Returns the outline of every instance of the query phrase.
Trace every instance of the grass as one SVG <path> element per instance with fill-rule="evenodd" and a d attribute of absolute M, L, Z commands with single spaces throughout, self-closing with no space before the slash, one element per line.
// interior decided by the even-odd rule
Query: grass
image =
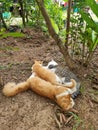
<path fill-rule="evenodd" d="M 4 66 L 0 66 L 0 70 L 2 70 L 8 67 Z"/>
<path fill-rule="evenodd" d="M 70 112 L 73 116 L 75 122 L 73 126 L 72 130 L 78 130 L 78 128 L 83 121 L 82 119 L 81 121 L 81 118 L 79 116 L 72 112 Z"/>
<path fill-rule="evenodd" d="M 15 37 L 13 38 L 23 37 L 26 35 L 20 32 L 0 32 L 0 36 L 1 34 L 0 39 L 1 39 L 9 37 Z"/>
<path fill-rule="evenodd" d="M 0 70 L 9 69 L 13 67 L 13 66 L 20 65 L 20 62 L 15 62 L 17 63 L 10 63 L 7 65 L 0 65 Z"/>
<path fill-rule="evenodd" d="M 0 47 L 0 50 L 7 50 L 5 51 L 9 50 L 18 51 L 20 49 L 17 47 L 5 46 L 7 47 Z"/>
<path fill-rule="evenodd" d="M 11 63 L 7 65 L 0 65 L 0 70 L 9 69 L 13 66 L 13 63 Z"/>
<path fill-rule="evenodd" d="M 86 85 L 85 84 L 81 84 L 80 91 L 82 94 L 84 93 L 86 89 Z"/>

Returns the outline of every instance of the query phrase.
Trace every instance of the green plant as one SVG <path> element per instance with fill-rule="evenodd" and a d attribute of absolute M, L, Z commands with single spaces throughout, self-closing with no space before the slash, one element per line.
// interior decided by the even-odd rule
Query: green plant
<path fill-rule="evenodd" d="M 0 50 L 8 50 L 6 51 L 10 50 L 17 51 L 20 49 L 17 47 L 5 46 L 7 47 L 0 47 Z"/>
<path fill-rule="evenodd" d="M 2 32 L 1 31 L 0 36 L 1 34 L 0 39 L 10 37 L 16 37 L 14 38 L 20 37 L 24 37 L 25 35 L 25 34 L 18 32 L 12 32 L 4 33 L 6 32 Z"/>
<path fill-rule="evenodd" d="M 66 36 L 64 35 L 62 34 L 64 34 L 66 34 L 62 32 L 64 32 L 63 27 L 64 29 L 64 24 L 63 17 L 64 19 L 65 20 L 64 16 L 65 18 L 64 13 L 65 15 L 66 11 L 63 11 L 61 6 L 59 7 L 60 6 L 56 3 L 52 2 L 49 0 L 48 0 L 45 2 L 45 6 L 47 10 L 47 12 L 48 12 L 51 19 L 52 25 L 54 28 L 57 34 L 58 34 L 62 37 L 62 36 L 64 37 Z M 63 35 L 61 36 L 61 34 Z"/>
<path fill-rule="evenodd" d="M 71 112 L 70 112 L 73 116 L 75 123 L 73 126 L 72 130 L 78 130 L 78 128 L 83 121 L 84 120 L 80 120 L 82 119 L 77 115 Z"/>
<path fill-rule="evenodd" d="M 87 23 L 90 28 L 93 28 L 91 29 L 98 33 L 98 24 L 94 21 L 93 16 L 92 18 L 88 11 L 86 11 L 86 12 L 81 9 L 80 8 L 80 13 L 82 17 Z M 91 9 L 93 12 L 97 17 L 98 19 L 98 10 L 97 12 L 98 6 L 94 0 L 90 0 L 89 2 L 89 0 L 85 0 L 85 7 L 84 5 L 85 9 L 88 5 L 90 10 Z"/>
<path fill-rule="evenodd" d="M 76 54 L 78 58 L 80 62 L 80 63 L 86 66 L 88 66 L 91 61 L 92 58 L 96 48 L 97 48 L 98 42 L 98 24 L 93 19 L 90 15 L 88 11 L 88 9 L 94 11 L 93 14 L 95 14 L 97 17 L 98 19 L 98 14 L 97 10 L 98 6 L 95 2 L 96 1 L 90 0 L 92 1 L 87 0 L 83 0 L 79 2 L 80 1 L 75 0 L 76 4 L 75 7 L 78 7 L 79 11 L 79 12 L 74 14 L 74 13 L 72 14 L 71 23 L 71 27 L 70 31 L 71 37 L 72 37 L 70 42 L 71 46 L 71 54 L 73 57 L 73 59 Z"/>
<path fill-rule="evenodd" d="M 98 44 L 98 34 L 90 28 L 86 28 L 85 32 L 82 34 L 84 37 L 85 41 L 85 45 L 86 45 L 88 50 L 87 50 L 86 54 L 86 58 L 85 63 L 87 66 L 89 64 L 91 60 L 95 50 Z"/>

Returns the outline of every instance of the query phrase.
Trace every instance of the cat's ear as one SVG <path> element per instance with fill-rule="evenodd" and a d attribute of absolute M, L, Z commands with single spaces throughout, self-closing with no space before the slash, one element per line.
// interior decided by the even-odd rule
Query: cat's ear
<path fill-rule="evenodd" d="M 51 62 L 54 62 L 53 58 L 52 60 L 51 58 Z"/>
<path fill-rule="evenodd" d="M 35 65 L 37 63 L 39 62 L 36 60 L 34 60 Z"/>
<path fill-rule="evenodd" d="M 42 66 L 43 62 L 44 61 L 35 60 L 34 59 L 34 64 L 41 64 Z"/>
<path fill-rule="evenodd" d="M 42 65 L 43 63 L 43 61 L 38 61 L 36 62 Z"/>
<path fill-rule="evenodd" d="M 40 64 L 43 64 L 43 61 L 40 61 Z"/>
<path fill-rule="evenodd" d="M 34 64 L 36 62 L 35 58 L 34 60 Z"/>

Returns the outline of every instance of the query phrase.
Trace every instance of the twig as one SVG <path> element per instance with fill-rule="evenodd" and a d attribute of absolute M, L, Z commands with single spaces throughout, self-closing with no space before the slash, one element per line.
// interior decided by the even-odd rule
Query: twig
<path fill-rule="evenodd" d="M 94 107 L 92 102 L 93 101 L 89 100 L 89 103 L 92 109 Z"/>
<path fill-rule="evenodd" d="M 59 115 L 60 123 L 63 124 L 62 113 Z"/>
<path fill-rule="evenodd" d="M 58 124 L 58 126 L 60 130 L 61 126 L 60 122 L 55 115 L 55 119 L 57 126 Z"/>
<path fill-rule="evenodd" d="M 97 96 L 93 95 L 95 94 L 90 94 L 91 100 L 93 102 L 97 104 L 98 104 L 98 100 Z"/>
<path fill-rule="evenodd" d="M 74 116 L 72 114 L 67 120 L 65 124 L 66 125 L 69 123 Z"/>
<path fill-rule="evenodd" d="M 66 122 L 66 118 L 65 118 L 64 114 L 61 113 L 63 122 L 65 123 Z"/>
<path fill-rule="evenodd" d="M 79 113 L 79 112 L 73 108 L 69 111 L 77 114 Z"/>
<path fill-rule="evenodd" d="M 93 102 L 97 104 L 98 104 L 98 99 L 96 98 L 93 98 L 91 99 L 92 101 Z"/>

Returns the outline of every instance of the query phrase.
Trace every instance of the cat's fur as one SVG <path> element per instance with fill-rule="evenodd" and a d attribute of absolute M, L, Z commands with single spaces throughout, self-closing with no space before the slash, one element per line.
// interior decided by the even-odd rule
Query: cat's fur
<path fill-rule="evenodd" d="M 46 69 L 49 69 L 53 72 L 55 73 L 56 69 L 57 69 L 58 63 L 52 59 L 48 64 L 46 67 L 48 68 Z"/>
<path fill-rule="evenodd" d="M 28 90 L 30 86 L 29 85 L 27 81 L 23 82 L 17 84 L 14 82 L 8 82 L 4 87 L 2 91 L 4 95 L 8 97 L 13 96 L 19 93 L 27 90 L 27 88 Z"/>
<path fill-rule="evenodd" d="M 44 66 L 42 65 L 43 67 L 43 68 L 51 70 L 51 72 L 54 72 L 54 74 L 57 68 L 58 64 L 58 63 L 52 59 L 47 65 L 48 66 Z M 35 76 L 35 71 L 34 73 L 32 69 L 32 73 L 30 77 L 31 78 Z M 43 63 L 40 61 L 38 62 L 41 64 Z M 61 80 L 62 80 L 62 79 L 61 78 Z"/>
<path fill-rule="evenodd" d="M 42 62 L 38 61 L 35 60 L 35 62 L 33 66 L 32 65 L 32 70 L 35 74 L 36 73 L 37 76 L 45 80 L 50 82 L 55 85 L 60 85 L 58 84 L 63 82 L 62 81 L 55 73 L 48 69 L 42 66 Z"/>
<path fill-rule="evenodd" d="M 4 95 L 9 97 L 12 96 L 13 96 L 19 93 L 28 89 L 31 89 L 38 94 L 42 96 L 48 97 L 49 98 L 53 100 L 62 108 L 64 109 L 62 110 L 67 110 L 73 107 L 74 103 L 73 98 L 72 100 L 71 95 L 76 89 L 76 84 L 75 80 L 72 79 L 70 83 L 69 82 L 68 87 L 66 83 L 66 87 L 65 87 L 61 85 L 56 85 L 54 81 L 51 79 L 55 78 L 55 77 L 51 71 L 43 70 L 42 66 L 38 65 L 38 62 L 36 66 L 33 65 L 33 69 L 35 73 L 35 76 L 31 77 L 24 82 L 16 84 L 12 82 L 13 83 L 8 83 L 4 86 L 3 91 L 2 91 Z M 45 78 L 45 74 L 52 77 L 49 78 Z M 37 72 L 36 70 L 37 68 Z M 43 71 L 44 73 L 43 75 Z M 42 76 L 41 75 L 42 72 Z"/>

